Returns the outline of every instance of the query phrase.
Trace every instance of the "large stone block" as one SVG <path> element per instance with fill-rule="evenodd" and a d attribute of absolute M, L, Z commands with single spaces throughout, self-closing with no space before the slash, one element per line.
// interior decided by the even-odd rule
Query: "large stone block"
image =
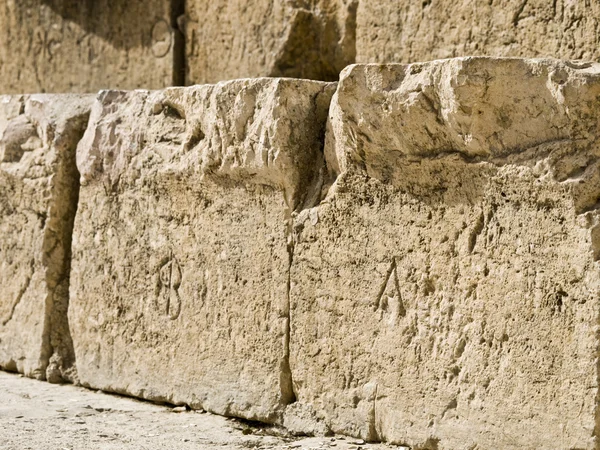
<path fill-rule="evenodd" d="M 71 235 L 77 204 L 79 177 L 75 162 L 75 151 L 86 125 L 93 96 L 59 95 L 36 95 L 32 96 L 0 96 L 0 369 L 20 372 L 28 376 L 55 382 L 63 380 L 76 381 L 72 345 L 67 320 L 71 239 Z"/>
<path fill-rule="evenodd" d="M 268 422 L 278 421 L 284 406 L 293 400 L 288 359 L 289 320 L 288 293 L 290 256 L 288 246 L 289 216 L 304 200 L 303 196 L 317 175 L 328 108 L 335 84 L 297 80 L 265 78 L 159 91 L 101 91 L 91 114 L 90 125 L 76 153 L 82 186 L 74 233 L 72 291 L 69 313 L 80 380 L 83 385 L 155 400 L 189 405 L 218 413 Z"/>
<path fill-rule="evenodd" d="M 264 0 L 220 0 L 214 1 L 190 0 L 186 5 L 188 21 L 185 25 L 187 63 L 187 84 L 216 82 L 221 80 L 246 77 L 279 76 L 325 80 L 337 80 L 340 71 L 347 65 L 355 61 L 355 36 L 357 0 L 288 0 L 284 1 Z"/>
<path fill-rule="evenodd" d="M 296 218 L 290 295 L 291 315 L 290 360 L 294 390 L 299 403 L 336 432 L 426 449 L 597 449 L 599 314 L 599 279 L 598 200 L 600 196 L 599 145 L 600 65 L 545 60 L 463 58 L 410 65 L 355 65 L 345 69 L 332 102 L 325 153 L 333 183 L 319 206 L 302 211 Z"/>
<path fill-rule="evenodd" d="M 407 63 L 459 56 L 487 56 L 538 57 L 597 60 L 600 56 L 600 39 L 597 32 L 600 22 L 600 3 L 581 0 L 559 1 L 533 0 L 479 0 L 469 1 L 435 0 L 413 1 L 372 0 L 360 2 L 357 18 L 356 41 L 356 61 L 362 63 Z"/>
<path fill-rule="evenodd" d="M 73 1 L 65 0 L 6 0 L 0 7 L 0 75 L 3 80 L 2 93 L 59 92 L 94 92 L 107 88 L 133 89 L 138 88 L 159 89 L 183 82 L 182 62 L 183 52 L 183 36 L 173 28 L 177 15 L 184 13 L 176 7 L 180 2 L 173 0 L 127 1 L 97 0 Z"/>

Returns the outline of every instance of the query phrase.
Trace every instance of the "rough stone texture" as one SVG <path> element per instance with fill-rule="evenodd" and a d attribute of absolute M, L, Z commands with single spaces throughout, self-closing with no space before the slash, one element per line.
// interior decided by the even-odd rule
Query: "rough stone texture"
<path fill-rule="evenodd" d="M 72 1 L 68 0 L 5 0 L 0 7 L 0 75 L 3 81 L 2 93 L 59 92 L 95 92 L 104 88 L 132 89 L 137 88 L 156 89 L 183 83 L 182 65 L 183 49 L 183 38 L 173 27 L 177 15 L 182 13 L 178 8 L 178 0 L 125 1 L 97 0 Z"/>
<path fill-rule="evenodd" d="M 309 405 L 333 431 L 430 450 L 489 448 L 518 449 L 597 449 L 599 277 L 598 200 L 600 196 L 599 145 L 600 65 L 544 60 L 463 58 L 415 65 L 356 65 L 345 69 L 332 102 L 325 153 L 330 176 L 334 182 L 319 206 L 302 211 L 296 218 L 290 297 L 291 319 L 290 362 L 297 405 Z"/>
<path fill-rule="evenodd" d="M 208 2 L 204 0 L 190 0 L 186 5 L 188 19 L 185 24 L 187 68 L 187 84 L 216 82 L 221 80 L 246 77 L 279 76 L 325 80 L 337 80 L 340 71 L 347 65 L 355 61 L 355 37 L 357 0 L 287 0 L 283 1 L 265 0 L 220 0 Z"/>
<path fill-rule="evenodd" d="M 318 170 L 328 106 L 336 84 L 298 80 L 265 78 L 159 91 L 101 91 L 93 109 L 89 127 L 76 153 L 82 186 L 74 233 L 72 287 L 69 313 L 80 380 L 83 385 L 175 404 L 184 403 L 218 413 L 267 422 L 279 421 L 283 407 L 294 400 L 288 360 L 289 318 L 288 290 L 289 274 L 288 232 L 290 212 L 301 204 Z"/>
<path fill-rule="evenodd" d="M 77 205 L 79 178 L 75 162 L 76 144 L 83 134 L 93 97 L 72 95 L 36 95 L 32 96 L 0 96 L 0 368 L 20 372 L 28 376 L 55 382 L 65 380 L 76 381 L 72 344 L 67 323 L 71 238 L 72 227 Z"/>
<path fill-rule="evenodd" d="M 600 3 L 586 0 L 464 0 L 460 1 L 446 0 L 401 1 L 383 0 L 360 1 L 357 16 L 356 41 L 356 61 L 362 63 L 407 63 L 459 56 L 475 56 L 550 57 L 555 58 L 597 60 L 600 56 L 598 29 L 600 25 Z"/>

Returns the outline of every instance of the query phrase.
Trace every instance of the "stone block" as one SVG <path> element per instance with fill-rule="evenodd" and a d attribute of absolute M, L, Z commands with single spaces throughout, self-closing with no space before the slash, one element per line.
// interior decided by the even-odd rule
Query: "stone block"
<path fill-rule="evenodd" d="M 177 0 L 152 0 L 143 2 L 100 0 L 71 1 L 67 0 L 7 0 L 0 5 L 0 75 L 3 80 L 2 93 L 71 92 L 94 92 L 108 88 L 131 89 L 140 88 L 157 89 L 183 83 L 182 61 L 183 55 L 183 37 L 175 28 L 176 16 L 184 13 L 177 10 Z"/>
<path fill-rule="evenodd" d="M 284 406 L 293 401 L 288 357 L 289 321 L 288 293 L 290 256 L 288 245 L 289 219 L 292 211 L 305 202 L 305 194 L 318 177 L 327 111 L 336 84 L 299 80 L 265 78 L 159 91 L 101 91 L 91 113 L 90 126 L 76 151 L 82 186 L 74 233 L 72 290 L 69 313 L 80 381 L 85 386 L 175 404 L 184 404 L 221 414 L 268 422 L 279 422 Z"/>
<path fill-rule="evenodd" d="M 330 181 L 320 204 L 295 216 L 290 288 L 291 348 L 290 364 L 297 405 L 306 405 L 331 431 L 428 450 L 488 448 L 519 449 L 597 449 L 599 313 L 598 234 L 600 186 L 599 148 L 600 65 L 543 60 L 462 58 L 410 65 L 354 65 L 344 70 L 331 106 L 325 152 Z"/>
<path fill-rule="evenodd" d="M 357 16 L 356 41 L 356 61 L 360 63 L 409 63 L 434 59 L 467 56 L 549 57 L 554 58 L 596 60 L 600 57 L 599 37 L 596 31 L 600 22 L 600 4 L 583 0 L 561 1 L 529 0 L 463 1 L 440 0 L 408 1 L 374 0 L 360 3 Z"/>
<path fill-rule="evenodd" d="M 185 25 L 186 44 L 187 84 L 210 83 L 228 79 L 248 77 L 275 76 L 328 80 L 337 80 L 340 71 L 347 65 L 355 61 L 355 37 L 357 0 L 321 0 L 315 1 L 299 0 L 285 1 L 263 0 L 220 0 L 209 2 L 202 0 L 190 0 L 186 5 L 186 21 Z"/>
<path fill-rule="evenodd" d="M 0 96 L 0 369 L 21 372 L 27 376 L 54 382 L 76 380 L 73 351 L 67 320 L 71 240 L 71 235 L 77 204 L 79 177 L 75 162 L 76 146 L 85 129 L 93 96 L 65 95 L 35 95 L 31 96 Z"/>

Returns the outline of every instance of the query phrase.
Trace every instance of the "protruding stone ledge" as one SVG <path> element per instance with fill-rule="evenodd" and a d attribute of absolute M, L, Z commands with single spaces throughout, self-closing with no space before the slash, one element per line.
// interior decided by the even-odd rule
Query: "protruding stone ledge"
<path fill-rule="evenodd" d="M 72 343 L 67 320 L 71 242 L 71 233 L 77 206 L 79 178 L 75 163 L 76 146 L 85 129 L 94 96 L 64 95 L 34 95 L 30 96 L 0 96 L 0 368 L 20 372 L 28 376 L 53 382 L 77 380 Z"/>
<path fill-rule="evenodd" d="M 303 404 L 333 431 L 425 449 L 461 449 L 478 448 L 535 449 L 595 448 L 597 439 L 599 276 L 595 235 L 600 184 L 598 176 L 600 88 L 599 64 L 543 60 L 462 58 L 411 65 L 356 65 L 344 70 L 331 106 L 325 156 L 333 184 L 318 207 L 301 212 L 295 220 L 295 250 L 291 273 L 291 365 L 298 410 Z"/>
<path fill-rule="evenodd" d="M 400 161 L 438 158 L 454 154 L 471 161 L 498 160 L 519 154 L 535 147 L 556 143 L 590 144 L 597 137 L 599 120 L 595 111 L 600 93 L 600 63 L 540 59 L 492 58 L 459 58 L 406 65 L 353 65 L 344 70 L 331 110 L 332 144 L 329 148 L 329 163 L 336 172 L 345 171 L 349 160 L 365 168 L 369 176 L 384 180 L 394 176 L 394 171 L 402 171 Z"/>
<path fill-rule="evenodd" d="M 71 302 L 69 312 L 80 379 L 84 385 L 140 397 L 203 408 L 213 412 L 267 422 L 279 422 L 283 407 L 294 400 L 288 357 L 289 323 L 289 218 L 293 209 L 304 203 L 304 193 L 318 180 L 327 112 L 335 84 L 299 80 L 262 78 L 161 91 L 101 92 L 93 109 L 90 125 L 78 149 L 78 165 L 83 180 L 75 229 Z"/>

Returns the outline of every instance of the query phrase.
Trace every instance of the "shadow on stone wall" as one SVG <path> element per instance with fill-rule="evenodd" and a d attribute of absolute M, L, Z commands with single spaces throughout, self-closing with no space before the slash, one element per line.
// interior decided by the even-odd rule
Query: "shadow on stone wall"
<path fill-rule="evenodd" d="M 118 49 L 129 49 L 137 47 L 150 47 L 157 37 L 153 35 L 162 32 L 166 25 L 176 29 L 176 21 L 178 16 L 184 13 L 184 2 L 179 0 L 154 0 L 146 2 L 123 0 L 39 0 L 41 4 L 47 6 L 55 13 L 59 15 L 65 20 L 77 24 L 87 32 L 102 38 Z"/>

